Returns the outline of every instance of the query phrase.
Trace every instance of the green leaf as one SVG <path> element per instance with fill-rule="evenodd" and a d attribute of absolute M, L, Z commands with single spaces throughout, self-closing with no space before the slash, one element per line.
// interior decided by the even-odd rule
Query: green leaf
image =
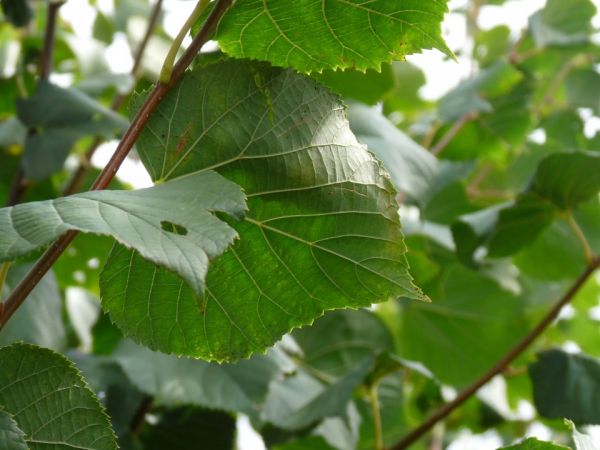
<path fill-rule="evenodd" d="M 13 24 L 18 27 L 22 27 L 28 24 L 31 19 L 33 15 L 33 11 L 27 0 L 2 0 L 1 3 L 3 11 L 7 19 Z"/>
<path fill-rule="evenodd" d="M 66 335 L 65 326 L 62 319 L 63 305 L 61 296 L 53 272 L 48 272 L 28 297 L 27 301 L 23 303 L 3 328 L 0 334 L 0 346 L 11 344 L 18 341 L 24 341 L 28 343 L 43 346 L 58 351 L 64 350 L 66 346 Z M 27 265 L 11 266 L 6 282 L 6 291 L 16 287 L 18 283 L 27 273 L 31 267 Z"/>
<path fill-rule="evenodd" d="M 518 444 L 502 448 L 498 450 L 569 450 L 568 447 L 561 446 L 548 442 L 541 441 L 535 438 L 528 438 Z"/>
<path fill-rule="evenodd" d="M 266 386 L 275 374 L 275 368 L 266 360 L 262 360 L 264 365 L 259 372 L 247 361 L 242 361 L 239 366 L 229 366 L 161 354 L 136 345 L 130 342 L 125 342 L 116 351 L 114 357 L 137 388 L 151 396 L 159 403 L 172 406 L 186 404 L 234 412 L 239 411 L 252 415 L 257 412 L 251 396 L 260 400 L 260 393 L 266 394 Z M 244 376 L 243 372 L 253 368 L 255 370 L 253 378 L 248 373 Z M 255 393 L 259 390 L 258 399 Z"/>
<path fill-rule="evenodd" d="M 297 430 L 305 428 L 327 417 L 333 417 L 345 415 L 347 406 L 355 389 L 364 379 L 373 367 L 374 358 L 368 357 L 362 360 L 357 367 L 342 378 L 326 388 L 318 389 L 316 395 L 302 389 L 302 376 L 290 378 L 284 383 L 273 386 L 270 392 L 265 406 L 264 419 L 282 429 Z M 297 390 L 294 388 L 301 388 L 292 395 L 288 390 Z"/>
<path fill-rule="evenodd" d="M 146 424 L 140 434 L 140 440 L 145 450 L 188 450 L 201 447 L 212 450 L 231 450 L 235 448 L 236 423 L 234 417 L 225 413 L 205 410 L 198 408 L 180 408 L 172 410 L 165 410 L 154 413 L 159 423 Z"/>
<path fill-rule="evenodd" d="M 226 224 L 213 216 L 210 212 L 219 211 L 240 217 L 244 211 L 244 195 L 238 186 L 226 180 L 215 172 L 209 171 L 178 178 L 168 183 L 136 191 L 102 191 L 88 192 L 45 202 L 36 202 L 0 209 L 0 260 L 8 260 L 28 253 L 53 241 L 68 230 L 75 230 L 112 236 L 123 244 L 137 249 L 143 256 L 176 272 L 199 294 L 203 291 L 204 281 L 209 259 L 217 256 L 236 238 L 236 232 Z"/>
<path fill-rule="evenodd" d="M 542 10 L 530 17 L 529 22 L 529 26 L 534 39 L 538 46 L 543 47 L 551 45 L 570 45 L 588 40 L 590 32 L 593 30 L 591 21 L 596 14 L 596 8 L 594 4 L 591 0 L 572 0 L 568 2 L 561 0 L 548 0 L 545 6 Z"/>
<path fill-rule="evenodd" d="M 22 164 L 27 177 L 34 180 L 40 180 L 61 169 L 66 158 L 75 142 L 82 137 L 93 135 L 102 136 L 109 139 L 126 128 L 128 124 L 124 118 L 95 101 L 78 90 L 62 88 L 42 80 L 36 93 L 27 99 L 17 100 L 17 112 L 19 120 L 31 130 L 27 137 Z"/>
<path fill-rule="evenodd" d="M 23 431 L 18 426 L 10 414 L 0 409 L 0 448 L 4 450 L 30 450 L 26 442 L 26 437 Z"/>
<path fill-rule="evenodd" d="M 423 298 L 408 274 L 403 240 L 392 186 L 381 166 L 351 134 L 340 100 L 307 77 L 261 64 L 231 60 L 191 71 L 161 104 L 137 143 L 139 155 L 154 179 L 166 179 L 195 171 L 213 169 L 240 185 L 247 192 L 249 213 L 235 227 L 241 238 L 231 250 L 213 262 L 207 278 L 207 293 L 199 302 L 177 277 L 146 262 L 131 252 L 120 249 L 113 252 L 102 275 L 103 304 L 114 322 L 128 335 L 156 350 L 210 359 L 233 360 L 265 349 L 293 328 L 310 323 L 328 309 L 365 306 L 403 295 L 419 299 Z M 167 301 L 176 289 L 178 302 Z"/>
<path fill-rule="evenodd" d="M 394 79 L 391 64 L 383 64 L 379 72 L 372 69 L 362 72 L 354 69 L 338 70 L 337 71 L 329 70 L 313 74 L 313 77 L 333 91 L 347 98 L 357 100 L 366 104 L 373 105 L 382 99 L 394 86 Z"/>
<path fill-rule="evenodd" d="M 446 268 L 442 276 L 436 277 L 436 283 L 431 288 L 436 290 L 430 294 L 435 299 L 435 303 L 402 302 L 403 307 L 396 320 L 399 322 L 396 336 L 399 355 L 406 359 L 422 362 L 441 382 L 457 386 L 464 386 L 482 374 L 526 332 L 526 323 L 523 316 L 523 300 L 502 289 L 493 281 L 476 272 L 469 270 L 458 264 L 446 263 Z"/>
<path fill-rule="evenodd" d="M 578 424 L 600 424 L 600 411 L 597 407 L 600 402 L 600 361 L 585 355 L 574 355 L 558 350 L 551 350 L 540 353 L 537 361 L 529 366 L 529 373 L 533 386 L 533 394 L 535 405 L 540 415 L 549 418 L 567 418 Z"/>
<path fill-rule="evenodd" d="M 592 68 L 587 68 L 572 71 L 565 80 L 568 103 L 575 108 L 591 108 L 596 114 L 600 114 L 600 74 Z"/>
<path fill-rule="evenodd" d="M 472 78 L 464 81 L 440 100 L 439 113 L 442 119 L 447 122 L 452 122 L 457 120 L 466 114 L 473 113 L 485 113 L 493 111 L 493 107 L 487 99 L 508 94 L 523 78 L 523 74 L 512 65 L 501 61 L 488 68 L 483 70 Z"/>
<path fill-rule="evenodd" d="M 393 341 L 389 331 L 377 316 L 366 310 L 357 311 L 338 311 L 332 312 L 319 319 L 311 326 L 294 331 L 293 336 L 305 355 L 302 362 L 322 372 L 334 376 L 340 376 L 346 373 L 366 357 L 379 351 L 393 350 Z"/>
<path fill-rule="evenodd" d="M 548 199 L 561 209 L 570 209 L 587 200 L 600 192 L 600 152 L 581 152 L 563 153 L 551 155 L 544 159 L 539 165 L 531 189 L 539 195 Z"/>
<path fill-rule="evenodd" d="M 215 37 L 225 53 L 238 58 L 248 58 L 268 61 L 277 66 L 291 67 L 301 72 L 320 71 L 324 69 L 353 68 L 363 71 L 369 68 L 379 70 L 382 62 L 388 62 L 425 49 L 436 48 L 453 57 L 441 36 L 441 23 L 447 10 L 446 0 L 432 2 L 410 1 L 401 3 L 384 0 L 374 0 L 367 3 L 357 0 L 316 0 L 278 1 L 247 0 L 235 3 L 219 24 Z"/>
<path fill-rule="evenodd" d="M 51 447 L 59 449 L 68 448 L 85 448 L 91 450 L 116 450 L 117 446 L 109 420 L 95 396 L 82 379 L 80 374 L 66 358 L 49 350 L 25 344 L 15 344 L 0 349 L 0 406 L 7 412 L 13 415 L 14 420 L 26 436 L 25 440 L 31 450 L 42 450 Z"/>

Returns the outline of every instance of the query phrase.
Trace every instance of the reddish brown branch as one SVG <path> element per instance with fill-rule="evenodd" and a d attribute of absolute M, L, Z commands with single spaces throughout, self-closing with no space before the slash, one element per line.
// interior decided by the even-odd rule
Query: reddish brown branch
<path fill-rule="evenodd" d="M 201 48 L 208 40 L 216 28 L 219 21 L 234 0 L 219 0 L 199 32 L 173 69 L 171 81 L 165 84 L 158 83 L 148 96 L 129 126 L 112 157 L 94 183 L 91 190 L 103 190 L 108 186 L 152 115 L 164 97 L 180 79 Z M 51 245 L 6 300 L 4 311 L 0 320 L 0 329 L 2 328 L 48 271 L 54 263 L 77 235 L 78 231 L 69 231 L 63 235 Z"/>
<path fill-rule="evenodd" d="M 569 303 L 589 278 L 600 266 L 600 258 L 596 257 L 581 275 L 577 279 L 569 289 L 533 330 L 520 341 L 511 349 L 489 370 L 477 380 L 465 389 L 452 401 L 446 404 L 439 409 L 425 421 L 414 429 L 405 437 L 389 450 L 402 450 L 407 448 L 423 436 L 437 423 L 442 420 L 477 392 L 480 388 L 494 377 L 506 370 L 510 363 L 532 344 L 558 316 L 563 307 Z"/>

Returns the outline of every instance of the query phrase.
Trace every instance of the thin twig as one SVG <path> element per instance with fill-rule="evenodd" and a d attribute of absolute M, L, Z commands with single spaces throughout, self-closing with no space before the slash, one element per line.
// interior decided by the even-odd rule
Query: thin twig
<path fill-rule="evenodd" d="M 64 196 L 72 195 L 78 191 L 91 166 L 91 159 L 100 145 L 104 140 L 100 137 L 95 137 L 87 151 L 81 157 L 78 167 L 67 184 L 63 191 Z M 160 16 L 163 0 L 157 0 L 154 5 L 153 10 L 149 19 L 145 34 L 136 52 L 134 59 L 134 63 L 130 72 L 133 77 L 137 78 L 139 69 L 148 43 Z M 118 93 L 114 98 L 110 108 L 116 112 L 123 104 L 127 96 L 125 93 Z"/>
<path fill-rule="evenodd" d="M 154 405 L 153 397 L 149 396 L 145 396 L 142 400 L 130 423 L 130 432 L 135 436 L 139 434 L 145 422 L 145 418 L 147 413 L 151 410 Z"/>
<path fill-rule="evenodd" d="M 108 186 L 152 115 L 164 97 L 181 78 L 186 70 L 198 53 L 201 47 L 207 42 L 214 31 L 219 21 L 234 0 L 218 0 L 209 16 L 201 29 L 175 66 L 172 75 L 171 81 L 167 84 L 159 83 L 150 93 L 129 126 L 112 157 L 94 183 L 91 190 L 103 190 Z M 51 245 L 6 300 L 4 312 L 0 318 L 0 329 L 2 328 L 63 252 L 77 235 L 78 231 L 69 231 L 63 235 Z"/>
<path fill-rule="evenodd" d="M 561 298 L 531 332 L 520 341 L 501 358 L 498 363 L 477 380 L 464 390 L 452 401 L 444 405 L 426 420 L 390 449 L 391 450 L 402 450 L 407 448 L 425 434 L 437 423 L 442 420 L 472 396 L 485 384 L 495 376 L 503 372 L 515 358 L 531 345 L 558 316 L 563 307 L 569 303 L 589 278 L 600 266 L 600 258 L 596 257 Z"/>
<path fill-rule="evenodd" d="M 374 382 L 369 388 L 369 402 L 371 406 L 372 411 L 374 432 L 375 442 L 375 450 L 384 450 L 383 429 L 382 423 L 378 390 L 379 384 L 378 382 Z"/>
<path fill-rule="evenodd" d="M 2 303 L 2 293 L 6 279 L 10 265 L 10 261 L 4 261 L 0 267 L 0 306 Z"/>
<path fill-rule="evenodd" d="M 52 65 L 54 49 L 55 33 L 58 11 L 64 3 L 63 1 L 60 2 L 49 2 L 47 9 L 47 17 L 44 38 L 44 45 L 40 56 L 39 69 L 39 75 L 40 81 L 44 81 L 48 79 L 52 70 Z M 12 183 L 9 196 L 5 206 L 12 206 L 20 202 L 29 184 L 29 183 L 22 168 L 19 168 Z M 28 134 L 34 133 L 34 130 L 29 130 Z"/>
<path fill-rule="evenodd" d="M 458 134 L 462 130 L 466 124 L 473 120 L 477 116 L 472 113 L 467 113 L 457 120 L 446 133 L 435 145 L 431 150 L 431 153 L 437 156 L 443 151 Z"/>
<path fill-rule="evenodd" d="M 591 265 L 594 259 L 594 255 L 590 245 L 579 225 L 576 221 L 571 210 L 568 210 L 566 214 L 566 219 L 569 226 L 573 232 L 580 243 L 583 249 L 586 261 L 586 262 Z"/>

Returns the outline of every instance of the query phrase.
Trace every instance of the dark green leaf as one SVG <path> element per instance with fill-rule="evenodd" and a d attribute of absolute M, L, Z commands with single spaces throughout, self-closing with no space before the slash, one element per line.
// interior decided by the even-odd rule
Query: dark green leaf
<path fill-rule="evenodd" d="M 336 377 L 345 374 L 366 357 L 379 351 L 392 350 L 393 346 L 392 336 L 378 317 L 366 310 L 340 311 L 332 312 L 319 319 L 311 327 L 307 327 L 294 331 L 293 336 L 303 351 L 303 362 L 322 372 Z"/>
<path fill-rule="evenodd" d="M 589 199 L 600 191 L 600 152 L 574 152 L 572 153 L 562 153 L 551 155 L 545 159 L 539 165 L 531 189 L 539 195 L 548 199 L 561 209 L 570 209 Z"/>
<path fill-rule="evenodd" d="M 32 17 L 33 13 L 31 6 L 29 4 L 28 0 L 2 0 L 1 3 L 3 11 L 8 20 L 16 26 L 18 27 L 22 27 L 28 24 Z"/>
<path fill-rule="evenodd" d="M 600 361 L 585 355 L 574 355 L 558 350 L 551 350 L 540 353 L 538 361 L 529 366 L 529 372 L 533 387 L 533 394 L 536 408 L 542 417 L 553 418 L 567 418 L 578 424 L 600 424 L 600 411 L 597 407 L 600 402 Z"/>
<path fill-rule="evenodd" d="M 220 412 L 210 411 L 197 408 L 179 408 L 172 410 L 163 410 L 156 413 L 158 423 L 145 425 L 141 432 L 140 440 L 145 450 L 188 450 L 198 448 L 204 448 L 212 450 L 233 450 L 235 446 L 235 435 L 236 427 L 235 419 L 230 415 Z"/>
<path fill-rule="evenodd" d="M 66 358 L 49 350 L 25 344 L 16 344 L 0 349 L 0 407 L 12 415 L 15 421 L 26 436 L 25 440 L 31 450 L 45 450 L 49 448 L 83 448 L 91 450 L 117 450 L 115 437 L 108 418 L 95 396 L 82 379 L 80 374 Z"/>
<path fill-rule="evenodd" d="M 410 1 L 407 5 L 383 0 L 373 0 L 366 4 L 357 0 L 304 0 L 280 3 L 257 0 L 247 0 L 235 4 L 220 22 L 215 38 L 226 53 L 235 57 L 268 61 L 278 66 L 291 67 L 301 72 L 308 72 L 339 68 L 372 69 L 379 70 L 381 63 L 403 58 L 407 54 L 419 52 L 423 49 L 436 48 L 452 56 L 442 37 L 440 25 L 447 10 L 446 0 L 432 2 Z"/>
<path fill-rule="evenodd" d="M 307 77 L 259 64 L 231 60 L 189 72 L 180 84 L 164 99 L 138 142 L 138 153 L 154 179 L 162 179 L 211 168 L 242 186 L 247 194 L 249 212 L 236 227 L 241 238 L 231 250 L 213 262 L 208 275 L 206 295 L 199 302 L 177 277 L 144 261 L 129 251 L 114 251 L 102 276 L 103 304 L 123 332 L 156 350 L 211 359 L 236 359 L 264 349 L 293 328 L 310 323 L 328 309 L 364 306 L 400 295 L 422 299 L 408 274 L 393 188 L 378 162 L 356 140 L 349 129 L 340 100 Z M 168 302 L 176 285 L 177 302 Z"/>

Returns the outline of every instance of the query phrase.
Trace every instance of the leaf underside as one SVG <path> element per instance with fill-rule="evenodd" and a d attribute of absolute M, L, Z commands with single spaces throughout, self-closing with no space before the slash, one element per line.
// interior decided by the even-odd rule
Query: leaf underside
<path fill-rule="evenodd" d="M 351 68 L 360 70 L 373 69 L 380 70 L 381 63 L 401 59 L 405 56 L 426 49 L 436 48 L 452 56 L 441 35 L 441 23 L 447 10 L 447 1 L 397 0 L 373 0 L 366 2 L 362 0 L 298 0 L 291 2 L 279 2 L 272 0 L 245 0 L 234 5 L 219 23 L 215 38 L 225 53 L 235 57 L 268 61 L 277 66 L 293 68 L 301 72 L 320 72 L 324 69 Z"/>
<path fill-rule="evenodd" d="M 140 157 L 153 178 L 165 180 L 191 172 L 211 169 L 242 186 L 247 194 L 249 211 L 243 221 L 233 225 L 241 237 L 237 244 L 210 265 L 205 295 L 197 299 L 181 279 L 141 259 L 136 253 L 119 247 L 112 252 L 101 278 L 103 304 L 116 324 L 135 340 L 160 351 L 218 360 L 234 360 L 269 347 L 290 329 L 310 323 L 328 309 L 366 306 L 400 296 L 423 299 L 408 273 L 404 245 L 392 186 L 378 162 L 356 140 L 350 130 L 340 100 L 313 81 L 298 74 L 255 63 L 231 60 L 188 73 L 164 100 L 137 143 Z M 139 106 L 144 98 L 138 97 L 133 104 Z"/>
<path fill-rule="evenodd" d="M 50 243 L 69 230 L 74 230 L 112 236 L 120 242 L 139 251 L 144 257 L 177 273 L 187 281 L 199 295 L 202 291 L 209 258 L 217 257 L 236 238 L 236 231 L 210 213 L 214 211 L 226 212 L 235 216 L 242 216 L 245 206 L 244 195 L 239 187 L 212 171 L 208 171 L 183 177 L 161 185 L 136 191 L 94 191 L 48 201 L 36 202 L 0 209 L 0 260 L 9 260 L 21 256 Z"/>

